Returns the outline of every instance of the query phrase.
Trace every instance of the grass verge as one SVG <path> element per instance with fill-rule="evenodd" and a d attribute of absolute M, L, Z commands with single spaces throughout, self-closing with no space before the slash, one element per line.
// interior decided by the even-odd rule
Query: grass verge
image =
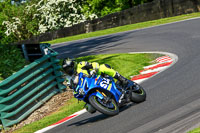
<path fill-rule="evenodd" d="M 200 128 L 197 128 L 193 130 L 188 132 L 189 133 L 200 133 Z"/>
<path fill-rule="evenodd" d="M 104 63 L 111 65 L 113 68 L 126 77 L 129 78 L 129 76 L 134 75 L 139 73 L 139 70 L 142 70 L 144 66 L 150 65 L 151 64 L 150 62 L 161 55 L 157 54 L 106 54 L 104 55 L 94 55 L 82 57 L 80 57 L 76 59 L 78 62 L 82 61 L 97 62 L 101 64 Z M 43 128 L 44 128 L 74 113 L 82 109 L 83 109 L 84 102 L 80 102 L 79 104 L 75 98 L 73 98 L 70 100 L 62 107 L 57 111 L 46 117 L 38 121 L 34 122 L 33 123 L 23 127 L 20 129 L 15 131 L 14 133 L 31 133 Z"/>
<path fill-rule="evenodd" d="M 82 39 L 93 37 L 95 37 L 105 35 L 121 32 L 132 30 L 140 29 L 163 24 L 174 22 L 188 19 L 198 17 L 200 17 L 200 12 L 195 13 L 188 14 L 172 17 L 166 18 L 150 21 L 144 22 L 133 24 L 117 27 L 104 30 L 102 30 L 94 32 L 87 33 L 73 36 L 71 36 L 63 38 L 56 39 L 51 41 L 47 41 L 46 43 L 54 44 L 59 43 L 70 41 Z"/>

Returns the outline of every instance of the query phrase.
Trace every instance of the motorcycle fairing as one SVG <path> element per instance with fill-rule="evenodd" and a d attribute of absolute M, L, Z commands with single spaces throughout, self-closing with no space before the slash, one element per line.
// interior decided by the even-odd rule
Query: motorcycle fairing
<path fill-rule="evenodd" d="M 84 78 L 83 73 L 79 73 L 79 80 L 77 88 L 74 90 L 79 93 L 74 93 L 74 96 L 79 99 L 85 101 L 85 97 L 86 98 L 88 93 L 92 90 L 98 88 L 107 90 L 112 93 L 112 94 L 117 102 L 118 102 L 121 95 L 121 93 L 116 87 L 114 81 L 112 77 L 106 78 L 104 78 L 101 76 L 100 75 L 92 77 L 92 78 L 85 77 Z M 94 95 L 100 98 L 101 100 L 103 97 L 103 95 L 101 93 L 97 92 L 93 93 L 90 95 Z"/>

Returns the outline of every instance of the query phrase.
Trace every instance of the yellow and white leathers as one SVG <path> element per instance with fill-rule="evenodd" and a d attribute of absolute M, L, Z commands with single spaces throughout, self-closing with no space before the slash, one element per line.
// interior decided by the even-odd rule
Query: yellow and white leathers
<path fill-rule="evenodd" d="M 117 72 L 108 65 L 107 64 L 103 64 L 99 65 L 99 63 L 95 62 L 89 63 L 91 62 L 83 61 L 77 64 L 76 72 L 79 73 L 81 72 L 87 75 L 89 75 L 92 70 L 95 70 L 99 75 L 103 73 L 108 75 L 112 77 L 113 77 L 115 76 Z"/>

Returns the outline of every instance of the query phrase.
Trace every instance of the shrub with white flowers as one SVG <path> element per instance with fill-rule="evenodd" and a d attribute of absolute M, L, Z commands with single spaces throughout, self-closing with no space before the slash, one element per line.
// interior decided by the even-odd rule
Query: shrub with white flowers
<path fill-rule="evenodd" d="M 94 14 L 93 14 L 86 18 L 86 17 L 82 12 L 82 8 L 79 4 L 80 0 L 41 0 L 36 4 L 32 4 L 25 6 L 25 7 L 21 16 L 22 17 L 13 17 L 13 18 L 3 22 L 3 24 L 6 28 L 7 29 L 5 33 L 8 36 L 12 34 L 14 34 L 20 38 L 20 40 L 26 39 L 32 36 L 33 35 L 37 35 L 49 31 L 71 26 L 78 23 L 83 22 L 89 19 L 97 18 L 98 17 Z M 27 36 L 23 35 L 27 33 Z"/>
<path fill-rule="evenodd" d="M 12 33 L 16 31 L 17 31 L 17 26 L 21 24 L 21 23 L 20 19 L 16 17 L 12 17 L 11 21 L 3 21 L 2 25 L 5 25 L 7 29 L 8 30 L 4 33 L 8 36 Z"/>

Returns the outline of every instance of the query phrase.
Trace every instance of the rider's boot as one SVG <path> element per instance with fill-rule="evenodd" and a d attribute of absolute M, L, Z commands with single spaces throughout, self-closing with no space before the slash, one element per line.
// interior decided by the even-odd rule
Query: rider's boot
<path fill-rule="evenodd" d="M 116 73 L 114 77 L 116 79 L 119 81 L 120 81 L 120 82 L 123 86 L 127 86 L 128 84 L 128 79 L 127 79 L 121 75 L 117 72 Z"/>

